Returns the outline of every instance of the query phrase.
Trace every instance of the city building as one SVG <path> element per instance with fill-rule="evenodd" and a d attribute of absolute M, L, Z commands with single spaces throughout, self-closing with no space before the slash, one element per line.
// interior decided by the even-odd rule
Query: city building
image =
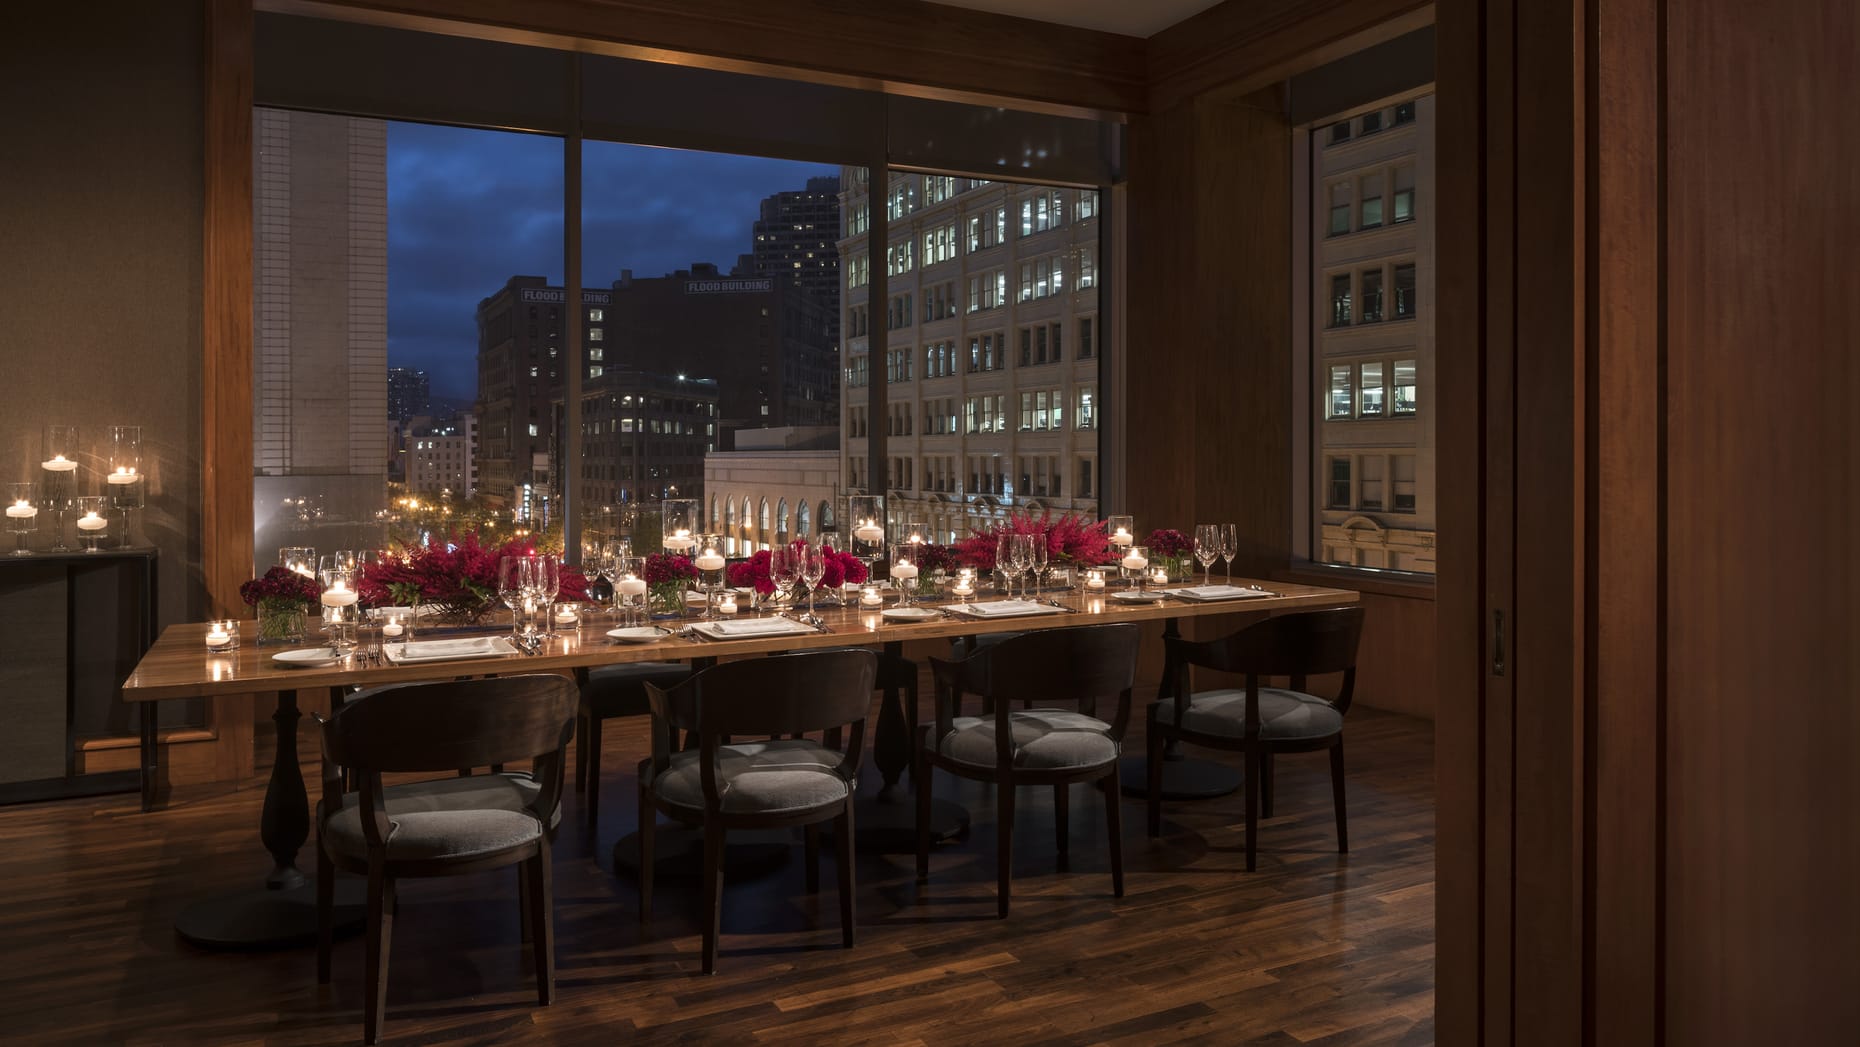
<path fill-rule="evenodd" d="M 423 370 L 400 367 L 389 367 L 387 373 L 387 392 L 388 416 L 399 421 L 404 426 L 411 418 L 432 413 L 429 374 Z"/>
<path fill-rule="evenodd" d="M 739 260 L 738 270 L 745 275 L 769 276 L 796 284 L 830 307 L 836 301 L 839 288 L 840 182 L 834 177 L 810 178 L 804 190 L 779 192 L 764 199 L 754 226 L 752 251 Z M 837 324 L 837 309 L 831 319 Z"/>
<path fill-rule="evenodd" d="M 714 446 L 718 405 L 718 382 L 709 379 L 626 370 L 608 370 L 586 381 L 583 388 L 581 487 L 587 507 L 620 507 L 644 503 L 655 505 L 666 497 L 699 497 L 704 489 L 705 455 Z M 556 426 L 565 426 L 563 398 L 554 402 Z M 560 490 L 561 476 L 551 475 L 550 484 Z"/>
<path fill-rule="evenodd" d="M 584 394 L 591 395 L 610 368 L 669 379 L 700 376 L 714 381 L 714 411 L 705 423 L 707 449 L 731 446 L 736 430 L 769 426 L 829 424 L 838 417 L 835 359 L 827 309 L 804 290 L 770 277 L 723 275 L 713 265 L 700 264 L 663 277 L 635 279 L 629 271 L 609 287 L 584 289 Z M 553 447 L 551 406 L 564 397 L 565 379 L 560 342 L 563 290 L 538 277 L 517 276 L 479 305 L 478 400 L 481 493 L 500 504 L 516 507 L 527 484 L 530 498 L 546 497 Z M 664 465 L 687 471 L 687 480 L 701 483 L 700 459 Z M 635 480 L 650 483 L 653 466 Z M 615 479 L 613 494 L 626 485 Z"/>
<path fill-rule="evenodd" d="M 468 412 L 461 412 L 443 421 L 437 421 L 423 416 L 414 418 L 404 438 L 404 463 L 406 488 L 409 494 L 462 499 L 472 497 L 477 489 L 476 455 L 476 417 Z"/>
<path fill-rule="evenodd" d="M 1424 95 L 1349 114 L 1310 130 L 1311 262 L 1313 297 L 1311 372 L 1317 439 L 1310 464 L 1311 508 L 1317 531 L 1313 560 L 1357 566 L 1432 573 L 1435 569 L 1435 491 L 1433 143 L 1434 96 Z"/>
<path fill-rule="evenodd" d="M 945 543 L 1016 510 L 1098 514 L 1098 397 L 1102 336 L 1098 321 L 1098 193 L 938 175 L 890 174 L 883 201 L 874 201 L 863 168 L 844 168 L 842 177 L 843 367 L 842 476 L 849 491 L 886 490 L 893 523 L 924 522 Z M 887 207 L 889 243 L 882 258 L 869 245 L 869 206 Z M 888 384 L 886 417 L 871 418 L 865 390 L 872 380 Z M 885 426 L 889 460 L 875 465 L 867 460 L 867 433 Z M 889 301 L 871 302 L 867 290 L 873 265 L 886 265 Z"/>
<path fill-rule="evenodd" d="M 254 349 L 253 354 L 254 560 L 269 566 L 281 545 L 356 548 L 380 543 L 389 459 L 387 352 L 387 215 L 386 124 L 379 120 L 255 107 L 254 111 Z"/>
<path fill-rule="evenodd" d="M 705 512 L 709 531 L 724 535 L 726 553 L 739 556 L 796 538 L 808 538 L 836 528 L 841 497 L 839 431 L 835 426 L 776 428 L 739 432 L 735 450 L 706 454 L 703 465 Z"/>

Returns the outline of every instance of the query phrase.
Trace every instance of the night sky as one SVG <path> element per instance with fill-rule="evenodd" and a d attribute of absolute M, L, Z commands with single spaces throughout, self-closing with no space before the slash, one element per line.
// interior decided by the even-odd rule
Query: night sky
<path fill-rule="evenodd" d="M 475 394 L 476 306 L 514 275 L 542 275 L 558 286 L 563 281 L 563 145 L 557 138 L 390 122 L 388 134 L 389 302 L 389 364 L 428 370 L 434 395 L 467 399 Z M 835 166 L 588 141 L 583 161 L 584 287 L 607 286 L 626 268 L 641 277 L 662 275 L 698 262 L 713 262 L 726 272 L 749 249 L 761 199 L 777 191 L 803 189 L 808 177 L 839 176 Z"/>

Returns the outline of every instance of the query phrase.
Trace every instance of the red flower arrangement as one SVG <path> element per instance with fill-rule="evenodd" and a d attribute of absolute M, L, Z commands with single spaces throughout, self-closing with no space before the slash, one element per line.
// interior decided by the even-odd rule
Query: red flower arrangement
<path fill-rule="evenodd" d="M 1178 530 L 1164 528 L 1153 530 L 1149 535 L 1146 542 L 1152 554 L 1173 559 L 1191 552 L 1193 543 L 1190 538 Z"/>
<path fill-rule="evenodd" d="M 384 558 L 365 567 L 356 586 L 361 600 L 375 607 L 393 602 L 436 604 L 444 614 L 473 622 L 496 606 L 499 565 L 503 557 L 537 555 L 533 545 L 514 539 L 497 546 L 482 545 L 475 530 L 449 536 L 448 542 L 411 547 L 398 556 Z M 558 600 L 588 600 L 587 579 L 578 568 L 565 564 L 561 567 Z"/>
<path fill-rule="evenodd" d="M 957 566 L 957 561 L 950 547 L 936 544 L 923 543 L 915 546 L 915 564 L 923 575 L 928 575 L 938 570 L 947 571 Z"/>
<path fill-rule="evenodd" d="M 950 548 L 956 562 L 984 573 L 994 571 L 999 537 L 1003 534 L 1027 534 L 1043 536 L 1047 544 L 1049 563 L 1074 563 L 1086 566 L 1106 564 L 1116 559 L 1103 522 L 1092 522 L 1076 514 L 1066 514 L 1055 519 L 1048 511 L 1037 517 L 1027 513 L 1014 513 L 1005 521 L 985 531 L 978 531 Z"/>
<path fill-rule="evenodd" d="M 772 594 L 778 590 L 772 579 L 772 557 L 770 551 L 762 549 L 748 559 L 730 565 L 727 572 L 728 584 L 738 587 L 753 587 L 757 593 L 764 595 Z"/>
<path fill-rule="evenodd" d="M 857 585 L 866 582 L 869 575 L 865 563 L 850 553 L 841 552 L 827 546 L 821 585 L 822 590 L 834 590 L 848 584 Z"/>
<path fill-rule="evenodd" d="M 281 566 L 273 566 L 260 578 L 247 581 L 240 586 L 241 597 L 246 605 L 257 607 L 263 604 L 277 607 L 271 602 L 311 605 L 317 603 L 321 594 L 321 587 L 315 579 Z"/>
<path fill-rule="evenodd" d="M 680 582 L 697 577 L 698 571 L 690 558 L 686 556 L 662 553 L 655 553 L 645 556 L 644 577 L 649 586 L 656 586 L 667 583 Z"/>

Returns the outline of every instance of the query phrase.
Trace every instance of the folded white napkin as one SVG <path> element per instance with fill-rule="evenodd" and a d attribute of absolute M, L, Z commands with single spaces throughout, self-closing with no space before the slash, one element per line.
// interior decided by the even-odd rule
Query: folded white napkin
<path fill-rule="evenodd" d="M 984 617 L 1018 616 L 1045 613 L 1058 613 L 1060 609 L 1031 600 L 1017 599 L 983 602 L 966 605 L 968 613 Z"/>
<path fill-rule="evenodd" d="M 498 656 L 511 653 L 508 642 L 499 637 L 473 637 L 465 638 L 413 642 L 405 644 L 387 643 L 382 647 L 389 660 L 397 663 L 414 663 Z"/>
<path fill-rule="evenodd" d="M 785 618 L 764 618 L 747 620 L 704 623 L 697 627 L 720 636 L 733 637 L 744 637 L 812 631 L 809 627 Z"/>
<path fill-rule="evenodd" d="M 1263 590 L 1226 584 L 1218 584 L 1163 590 L 1170 595 L 1192 600 L 1216 600 L 1261 597 L 1270 595 Z"/>

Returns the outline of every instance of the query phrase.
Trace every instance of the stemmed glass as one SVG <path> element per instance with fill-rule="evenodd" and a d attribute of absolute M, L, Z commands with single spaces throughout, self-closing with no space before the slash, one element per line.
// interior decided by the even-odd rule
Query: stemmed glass
<path fill-rule="evenodd" d="M 776 598 L 778 602 L 787 602 L 791 605 L 795 587 L 801 580 L 807 548 L 803 542 L 772 546 L 770 553 L 770 577 L 777 590 Z"/>
<path fill-rule="evenodd" d="M 5 514 L 6 528 L 16 536 L 16 548 L 12 556 L 27 556 L 32 554 L 28 546 L 30 534 L 37 529 L 37 518 L 39 510 L 34 493 L 34 483 L 9 483 Z"/>
<path fill-rule="evenodd" d="M 279 565 L 306 577 L 314 577 L 318 569 L 318 559 L 315 549 L 311 547 L 284 547 L 279 549 Z"/>
<path fill-rule="evenodd" d="M 499 598 L 512 613 L 512 626 L 513 636 L 520 633 L 522 618 L 521 609 L 525 601 L 527 558 L 522 556 L 505 556 L 500 559 L 497 588 Z"/>
<path fill-rule="evenodd" d="M 1010 570 L 1013 557 L 1013 534 L 1004 532 L 998 536 L 995 562 L 997 571 L 1007 584 L 1003 588 L 1003 593 L 1008 596 L 1012 595 Z"/>
<path fill-rule="evenodd" d="M 697 545 L 700 551 L 693 562 L 699 573 L 699 589 L 706 593 L 706 608 L 700 620 L 717 620 L 722 618 L 716 607 L 717 595 L 725 586 L 727 560 L 722 553 L 723 539 L 720 534 L 702 535 Z"/>
<path fill-rule="evenodd" d="M 809 545 L 801 542 L 802 566 L 801 580 L 808 588 L 808 610 L 807 614 L 810 624 L 820 624 L 815 614 L 815 595 L 824 578 L 828 548 L 825 544 Z"/>
<path fill-rule="evenodd" d="M 1007 581 L 1007 597 L 1014 598 L 1016 581 L 1027 568 L 1031 556 L 1026 540 L 1030 536 L 1014 534 L 1004 536 L 1004 550 L 998 565 Z"/>
<path fill-rule="evenodd" d="M 48 425 L 45 446 L 46 458 L 41 462 L 42 477 L 41 506 L 54 513 L 56 521 L 51 552 L 64 552 L 69 550 L 65 540 L 67 513 L 74 508 L 78 485 L 78 428 L 70 425 Z"/>
<path fill-rule="evenodd" d="M 1029 536 L 1030 540 L 1032 559 L 1030 565 L 1036 592 L 1046 580 L 1049 558 L 1049 551 L 1047 537 L 1043 532 Z"/>
<path fill-rule="evenodd" d="M 1196 526 L 1194 538 L 1194 551 L 1196 558 L 1204 567 L 1204 585 L 1211 584 L 1211 565 L 1221 555 L 1220 526 L 1212 524 L 1201 524 Z"/>
<path fill-rule="evenodd" d="M 356 613 L 358 594 L 355 588 L 352 560 L 345 560 L 341 554 L 329 554 L 321 559 L 318 573 L 324 588 L 320 600 L 323 610 L 324 631 L 330 637 L 332 649 L 339 654 L 347 654 L 355 645 L 348 632 Z"/>
<path fill-rule="evenodd" d="M 891 562 L 889 573 L 895 587 L 899 592 L 899 607 L 910 607 L 912 602 L 912 594 L 920 574 L 916 561 L 918 553 L 914 543 L 904 542 L 892 545 L 890 550 Z"/>
<path fill-rule="evenodd" d="M 1232 580 L 1231 569 L 1231 563 L 1237 557 L 1238 547 L 1237 524 L 1231 523 L 1219 525 L 1220 531 L 1220 554 L 1223 560 L 1226 573 L 1226 580 L 1230 585 Z"/>
<path fill-rule="evenodd" d="M 541 613 L 541 622 L 537 632 L 546 636 L 552 634 L 553 620 L 553 608 L 560 591 L 560 559 L 551 553 L 530 557 L 530 587 L 532 595 Z"/>

